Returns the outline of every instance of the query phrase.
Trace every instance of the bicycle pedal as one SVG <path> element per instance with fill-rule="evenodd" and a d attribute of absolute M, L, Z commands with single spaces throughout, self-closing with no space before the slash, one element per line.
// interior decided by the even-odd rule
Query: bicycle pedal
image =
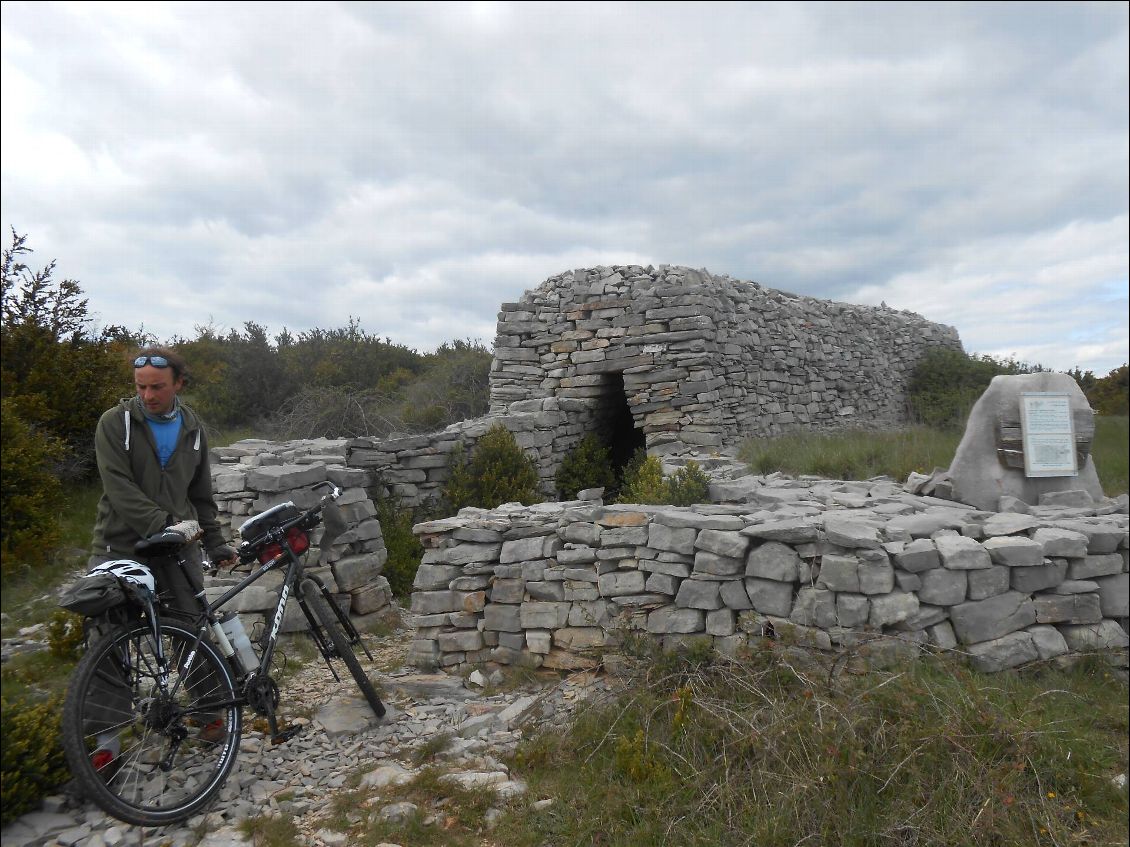
<path fill-rule="evenodd" d="M 302 724 L 295 724 L 271 736 L 271 744 L 276 745 L 284 743 L 301 733 L 303 726 Z"/>

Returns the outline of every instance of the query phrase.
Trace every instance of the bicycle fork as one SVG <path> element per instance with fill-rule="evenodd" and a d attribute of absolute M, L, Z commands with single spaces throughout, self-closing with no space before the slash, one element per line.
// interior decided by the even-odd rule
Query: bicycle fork
<path fill-rule="evenodd" d="M 338 684 L 342 680 L 329 659 L 339 656 L 332 641 L 323 630 L 323 626 L 309 608 L 300 588 L 298 595 L 299 603 L 309 623 L 310 631 L 318 647 L 319 651 Z M 350 643 L 360 646 L 369 660 L 373 658 L 356 628 L 348 616 L 342 612 L 322 580 L 316 574 L 308 574 L 304 576 L 316 585 L 326 601 L 328 607 L 334 614 L 345 633 Z"/>

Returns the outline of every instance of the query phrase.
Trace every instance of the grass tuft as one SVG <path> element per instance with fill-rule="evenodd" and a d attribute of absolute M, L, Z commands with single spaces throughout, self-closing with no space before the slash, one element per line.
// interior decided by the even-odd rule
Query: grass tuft
<path fill-rule="evenodd" d="M 479 847 L 487 811 L 499 804 L 491 788 L 466 789 L 443 779 L 444 770 L 426 765 L 408 783 L 376 789 L 357 788 L 335 795 L 331 800 L 328 815 L 319 822 L 321 826 L 347 834 L 350 844 L 371 845 L 393 843 L 425 847 Z M 391 805 L 407 801 L 417 808 L 398 820 L 385 820 L 381 812 Z"/>
<path fill-rule="evenodd" d="M 412 751 L 412 759 L 415 764 L 420 765 L 434 761 L 453 745 L 454 737 L 450 732 L 441 732 L 430 737 Z"/>
<path fill-rule="evenodd" d="M 263 815 L 240 821 L 239 830 L 246 836 L 252 839 L 252 843 L 257 847 L 298 847 L 302 843 L 299 839 L 299 831 L 293 819 L 286 815 Z"/>
<path fill-rule="evenodd" d="M 895 671 L 860 675 L 817 673 L 766 649 L 733 661 L 645 664 L 615 700 L 590 708 L 567 729 L 549 727 L 520 746 L 511 767 L 530 783 L 530 798 L 555 797 L 549 810 L 518 809 L 506 814 L 495 833 L 498 843 L 531 847 L 545 843 L 621 845 L 738 845 L 761 844 L 923 845 L 1096 844 L 1125 843 L 1128 795 L 1111 780 L 1127 770 L 1127 705 L 1125 684 L 1111 678 L 1110 667 L 1102 661 L 1085 662 L 1068 671 L 1041 666 L 1022 673 L 979 675 L 960 662 L 923 659 Z"/>

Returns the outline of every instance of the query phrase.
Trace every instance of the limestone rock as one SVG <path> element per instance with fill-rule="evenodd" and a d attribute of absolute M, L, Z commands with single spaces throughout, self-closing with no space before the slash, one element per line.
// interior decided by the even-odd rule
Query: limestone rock
<path fill-rule="evenodd" d="M 962 438 L 949 469 L 953 484 L 954 499 L 986 511 L 996 511 L 1002 497 L 1013 497 L 1032 505 L 1039 503 L 1041 496 L 1056 492 L 1083 490 L 1095 501 L 1102 501 L 1103 493 L 1089 452 L 1074 477 L 1026 477 L 1023 468 L 1008 467 L 999 459 L 997 427 L 1002 419 L 1020 421 L 1020 394 L 1028 392 L 1049 392 L 1069 394 L 1072 411 L 1088 417 L 1091 413 L 1090 406 L 1075 380 L 1067 374 L 1044 372 L 1032 374 L 996 376 L 972 409 Z"/>

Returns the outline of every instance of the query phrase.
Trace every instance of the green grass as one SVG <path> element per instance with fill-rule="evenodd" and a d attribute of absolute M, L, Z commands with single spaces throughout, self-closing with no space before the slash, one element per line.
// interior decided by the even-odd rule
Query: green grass
<path fill-rule="evenodd" d="M 88 556 L 97 503 L 101 495 L 101 486 L 96 483 L 76 486 L 71 489 L 59 515 L 63 541 L 46 566 L 31 570 L 16 571 L 4 579 L 0 607 L 7 617 L 1 630 L 4 637 L 12 636 L 19 628 L 47 621 L 56 609 L 54 590 L 68 580 L 69 576 L 83 566 Z"/>
<path fill-rule="evenodd" d="M 64 509 L 60 514 L 63 546 L 87 552 L 90 546 L 92 532 L 97 506 L 102 494 L 102 487 L 99 481 L 94 481 L 72 487 L 68 495 Z"/>
<path fill-rule="evenodd" d="M 1116 496 L 1130 491 L 1130 431 L 1130 419 L 1126 416 L 1100 416 L 1095 419 L 1096 428 L 1092 454 L 1093 460 L 1105 493 L 1109 496 Z"/>
<path fill-rule="evenodd" d="M 885 475 L 899 481 L 905 480 L 911 471 L 930 473 L 935 467 L 948 468 L 961 436 L 959 432 L 943 431 L 920 426 L 896 432 L 870 432 L 856 431 L 824 435 L 806 434 L 787 435 L 771 439 L 751 439 L 742 445 L 739 455 L 757 473 L 766 474 L 780 471 L 792 475 L 811 474 L 833 479 L 865 479 Z"/>
<path fill-rule="evenodd" d="M 963 433 L 919 426 L 893 432 L 848 432 L 824 435 L 806 434 L 787 435 L 771 439 L 750 439 L 742 445 L 738 455 L 756 473 L 767 474 L 779 471 L 791 475 L 816 475 L 828 478 L 862 480 L 886 475 L 897 481 L 904 481 L 911 472 L 930 473 L 936 468 L 949 468 Z M 1097 417 L 1092 454 L 1106 496 L 1116 496 L 1130 491 L 1130 440 L 1127 417 Z"/>
<path fill-rule="evenodd" d="M 260 816 L 243 820 L 239 825 L 240 832 L 251 838 L 255 847 L 298 847 L 301 843 L 297 826 L 291 817 L 284 815 L 275 816 Z"/>
<path fill-rule="evenodd" d="M 409 782 L 402 785 L 390 785 L 380 789 L 355 788 L 335 794 L 328 802 L 328 815 L 319 821 L 319 827 L 348 834 L 347 844 L 371 847 L 384 843 L 392 843 L 415 847 L 481 847 L 479 835 L 483 830 L 486 811 L 498 804 L 491 789 L 465 789 L 442 780 L 444 770 L 427 766 L 420 769 Z M 412 802 L 417 808 L 402 821 L 396 822 L 380 820 L 379 812 L 384 806 L 403 801 Z"/>
<path fill-rule="evenodd" d="M 454 737 L 450 732 L 442 732 L 431 736 L 410 753 L 414 764 L 419 765 L 434 761 L 444 752 L 451 747 Z"/>
<path fill-rule="evenodd" d="M 805 667 L 765 649 L 733 662 L 676 665 L 648 659 L 618 698 L 582 713 L 570 728 L 548 727 L 522 744 L 510 767 L 531 785 L 525 804 L 507 813 L 493 834 L 497 843 L 515 847 L 564 845 L 725 847 L 729 845 L 1010 845 L 1125 844 L 1128 794 L 1111 780 L 1127 771 L 1128 714 L 1125 684 L 1111 678 L 1109 665 L 1094 659 L 1064 672 L 1045 667 L 984 677 L 958 662 L 922 659 L 894 672 L 834 675 L 829 667 Z M 539 798 L 555 798 L 551 808 L 535 812 L 528 804 Z"/>
<path fill-rule="evenodd" d="M 77 661 L 74 657 L 56 657 L 47 652 L 36 652 L 15 655 L 3 664 L 0 674 L 5 698 L 13 700 L 37 700 L 54 693 L 63 693 L 70 675 Z"/>
<path fill-rule="evenodd" d="M 229 446 L 241 440 L 264 437 L 262 433 L 249 427 L 239 427 L 241 428 L 209 430 L 208 435 L 209 447 L 224 447 Z"/>

